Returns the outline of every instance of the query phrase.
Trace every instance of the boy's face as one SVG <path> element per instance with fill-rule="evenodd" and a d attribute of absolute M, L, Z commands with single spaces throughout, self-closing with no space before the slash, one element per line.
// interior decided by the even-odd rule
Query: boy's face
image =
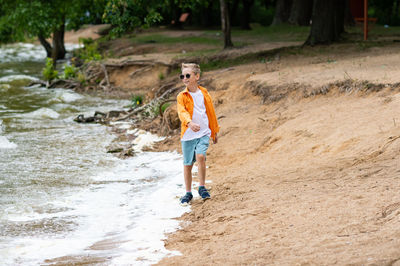
<path fill-rule="evenodd" d="M 183 77 L 182 82 L 188 87 L 198 86 L 197 85 L 197 83 L 199 79 L 199 74 L 195 74 L 190 68 L 185 68 L 182 70 L 181 79 L 183 74 Z"/>

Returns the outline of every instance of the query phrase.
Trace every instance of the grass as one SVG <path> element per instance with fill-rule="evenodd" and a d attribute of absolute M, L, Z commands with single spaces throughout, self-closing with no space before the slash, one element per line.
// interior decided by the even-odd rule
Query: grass
<path fill-rule="evenodd" d="M 310 27 L 304 27 L 288 25 L 272 26 L 262 26 L 254 24 L 256 25 L 252 25 L 252 30 L 244 30 L 236 28 L 233 28 L 231 34 L 234 45 L 238 47 L 251 44 L 269 42 L 282 42 L 305 41 L 310 31 Z M 131 38 L 132 42 L 138 44 L 150 43 L 171 44 L 179 43 L 192 44 L 206 44 L 215 46 L 221 48 L 223 45 L 223 36 L 220 30 L 203 30 L 199 36 L 185 36 L 175 37 L 167 36 L 161 33 L 139 35 Z"/>
<path fill-rule="evenodd" d="M 215 48 L 213 49 L 203 49 L 195 51 L 183 53 L 175 57 L 175 59 L 185 58 L 192 57 L 201 57 L 214 54 L 220 51 L 222 49 L 220 48 Z"/>
<path fill-rule="evenodd" d="M 147 43 L 157 43 L 168 44 L 183 43 L 192 44 L 205 44 L 218 45 L 222 45 L 222 40 L 218 38 L 207 37 L 203 36 L 191 36 L 173 37 L 167 36 L 160 34 L 150 34 L 152 35 L 147 35 L 139 36 L 132 38 L 132 42 L 140 44 Z"/>
<path fill-rule="evenodd" d="M 252 25 L 252 30 L 246 30 L 236 29 L 232 31 L 232 37 L 233 41 L 238 40 L 249 40 L 256 43 L 271 42 L 284 42 L 305 41 L 307 38 L 310 31 L 310 27 L 305 27 L 289 25 L 269 26 Z"/>

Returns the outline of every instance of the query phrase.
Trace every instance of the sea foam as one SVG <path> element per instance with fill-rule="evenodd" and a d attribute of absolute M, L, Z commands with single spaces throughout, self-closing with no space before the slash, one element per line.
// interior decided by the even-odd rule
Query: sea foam
<path fill-rule="evenodd" d="M 0 149 L 13 149 L 17 147 L 17 144 L 11 142 L 4 136 L 0 136 Z"/>
<path fill-rule="evenodd" d="M 0 82 L 3 83 L 8 83 L 17 80 L 28 80 L 35 81 L 39 79 L 31 76 L 25 75 L 19 74 L 21 75 L 11 75 L 5 76 L 0 78 Z"/>
<path fill-rule="evenodd" d="M 34 118 L 39 118 L 37 119 L 44 118 L 48 118 L 55 119 L 59 118 L 60 114 L 53 110 L 49 108 L 41 108 L 37 110 L 26 114 L 24 115 L 25 117 Z"/>

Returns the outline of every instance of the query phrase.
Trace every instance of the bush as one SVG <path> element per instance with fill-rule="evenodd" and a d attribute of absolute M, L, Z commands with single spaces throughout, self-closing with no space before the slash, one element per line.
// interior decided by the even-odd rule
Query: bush
<path fill-rule="evenodd" d="M 78 70 L 75 66 L 71 65 L 69 65 L 65 64 L 64 67 L 64 73 L 63 77 L 64 79 L 68 79 L 77 77 L 77 74 Z"/>
<path fill-rule="evenodd" d="M 85 85 L 86 83 L 86 79 L 85 75 L 81 72 L 78 72 L 77 77 L 77 78 L 81 85 Z"/>
<path fill-rule="evenodd" d="M 164 104 L 163 104 L 161 108 L 162 112 L 163 114 L 164 112 L 171 104 L 172 103 L 166 103 Z"/>
<path fill-rule="evenodd" d="M 134 95 L 131 100 L 132 102 L 132 108 L 135 108 L 139 106 L 143 103 L 143 96 L 141 95 Z"/>
<path fill-rule="evenodd" d="M 102 56 L 98 50 L 98 43 L 94 41 L 90 38 L 79 38 L 79 43 L 84 45 L 84 47 L 76 51 L 76 56 L 82 59 L 86 62 L 93 61 L 101 60 Z"/>
<path fill-rule="evenodd" d="M 44 80 L 48 81 L 52 81 L 53 79 L 57 78 L 58 74 L 58 70 L 57 72 L 54 67 L 53 60 L 50 58 L 46 58 L 46 65 L 42 72 L 44 79 Z"/>

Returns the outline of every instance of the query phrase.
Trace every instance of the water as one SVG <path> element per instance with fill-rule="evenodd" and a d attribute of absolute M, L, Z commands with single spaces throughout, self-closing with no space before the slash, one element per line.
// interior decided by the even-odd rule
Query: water
<path fill-rule="evenodd" d="M 38 79 L 44 64 L 45 52 L 41 47 L 27 44 L 0 47 L 0 260 L 2 264 L 9 265 L 21 264 L 26 265 L 48 264 L 59 261 L 67 262 L 77 258 L 100 258 L 106 265 L 127 264 L 149 264 L 157 262 L 164 256 L 178 253 L 165 250 L 162 240 L 166 233 L 178 229 L 178 221 L 172 218 L 179 216 L 189 208 L 179 206 L 177 198 L 183 191 L 182 163 L 180 155 L 175 153 L 142 153 L 125 161 L 106 153 L 106 148 L 114 138 L 105 126 L 94 124 L 79 124 L 72 121 L 78 114 L 93 115 L 95 110 L 102 111 L 115 110 L 127 105 L 127 101 L 105 99 L 78 94 L 71 90 L 57 89 L 49 90 L 40 86 L 26 87 L 30 80 Z M 148 140 L 155 136 L 144 134 L 138 140 Z"/>

